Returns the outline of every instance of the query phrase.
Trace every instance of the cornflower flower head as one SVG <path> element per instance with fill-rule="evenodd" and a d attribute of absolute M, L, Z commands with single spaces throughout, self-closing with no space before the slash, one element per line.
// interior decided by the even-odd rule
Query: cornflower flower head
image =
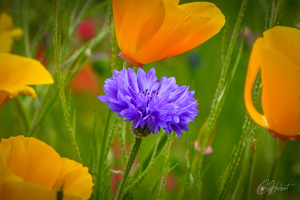
<path fill-rule="evenodd" d="M 157 79 L 154 67 L 147 74 L 143 69 L 139 68 L 137 74 L 131 68 L 127 69 L 125 68 L 120 71 L 115 70 L 113 73 L 113 77 L 105 80 L 104 91 L 107 94 L 98 96 L 100 100 L 108 104 L 110 109 L 121 117 L 125 118 L 125 121 L 132 121 L 133 123 L 132 127 L 135 131 L 134 132 L 138 137 L 147 136 L 150 132 L 157 133 L 163 128 L 168 135 L 174 130 L 179 138 L 182 134 L 182 130 L 187 131 L 189 128 L 188 123 L 194 120 L 198 112 L 197 108 L 198 104 L 193 96 L 195 91 L 189 91 L 189 86 L 178 86 L 174 77 L 168 78 L 164 75 L 159 82 Z"/>

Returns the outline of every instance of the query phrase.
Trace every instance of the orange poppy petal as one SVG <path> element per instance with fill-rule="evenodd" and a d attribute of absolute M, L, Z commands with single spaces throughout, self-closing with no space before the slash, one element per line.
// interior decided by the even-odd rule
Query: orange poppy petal
<path fill-rule="evenodd" d="M 116 33 L 118 43 L 121 50 L 126 57 L 134 61 L 134 56 L 135 52 L 143 46 L 143 44 L 150 40 L 153 36 L 158 30 L 163 22 L 165 15 L 165 8 L 161 0 L 145 0 L 141 1 L 131 0 L 113 0 L 112 3 L 113 7 L 113 11 Z"/>
<path fill-rule="evenodd" d="M 299 54 L 300 48 L 300 30 L 295 28 L 281 26 L 277 26 L 264 32 L 264 37 L 266 41 L 266 47 L 274 50 L 281 53 L 282 55 L 286 56 L 289 60 L 295 64 L 295 65 L 300 66 L 300 58 Z"/>
<path fill-rule="evenodd" d="M 54 187 L 55 188 L 61 188 L 62 186 L 64 194 L 68 194 L 80 197 L 83 199 L 87 199 L 91 196 L 92 192 L 93 183 L 91 175 L 88 173 L 88 169 L 87 167 L 83 167 L 80 163 L 74 161 L 67 158 L 61 158 L 62 166 L 62 170 L 59 177 L 57 182 Z"/>
<path fill-rule="evenodd" d="M 185 4 L 178 6 L 175 1 L 164 1 L 163 0 L 166 12 L 163 23 L 155 35 L 153 35 L 151 39 L 139 46 L 133 54 L 131 52 L 127 53 L 126 51 L 121 49 L 124 55 L 135 62 L 144 64 L 153 62 L 161 59 L 179 54 L 189 50 L 201 44 L 220 31 L 225 22 L 224 16 L 218 8 L 214 4 L 205 2 L 197 2 Z M 132 59 L 126 54 L 132 54 Z M 142 34 L 145 34 L 144 30 Z M 118 30 L 116 30 L 117 34 Z"/>
<path fill-rule="evenodd" d="M 261 67 L 263 90 L 262 91 L 262 107 L 267 120 L 272 130 L 278 133 L 291 136 L 299 134 L 300 130 L 300 67 L 297 66 L 283 55 L 273 49 L 262 49 L 261 52 L 261 57 L 262 67 Z"/>
<path fill-rule="evenodd" d="M 0 151 L 5 148 L 10 148 L 10 151 L 6 159 L 6 163 L 10 170 L 17 176 L 21 178 L 25 181 L 51 188 L 56 181 L 60 173 L 61 169 L 61 159 L 60 157 L 53 148 L 41 141 L 34 138 L 26 138 L 23 136 L 19 136 L 15 137 L 11 137 L 8 139 L 2 139 L 0 146 Z"/>
<path fill-rule="evenodd" d="M 9 100 L 9 94 L 7 92 L 1 91 L 0 92 L 0 107 Z"/>
<path fill-rule="evenodd" d="M 200 45 L 212 37 L 219 32 L 225 23 L 225 18 L 221 11 L 214 4 L 206 2 L 193 2 L 195 3 L 190 3 L 179 6 L 182 10 L 192 14 L 193 17 L 190 17 L 186 22 L 186 28 L 181 27 L 184 30 L 178 30 L 178 34 L 181 35 L 180 39 L 184 39 L 180 42 L 179 41 L 181 40 L 177 40 L 177 45 L 170 50 L 164 57 L 168 57 L 180 54 L 187 51 L 192 49 Z M 202 21 L 201 19 L 205 19 L 201 27 L 196 25 Z M 197 27 L 194 29 L 193 31 L 193 27 Z"/>
<path fill-rule="evenodd" d="M 260 55 L 260 51 L 265 45 L 263 38 L 258 38 L 255 42 L 252 48 L 252 52 L 251 53 L 247 72 L 244 91 L 244 102 L 247 110 L 252 119 L 259 125 L 266 128 L 269 128 L 269 125 L 265 117 L 257 111 L 253 104 L 252 97 L 252 93 L 253 85 L 255 81 L 257 74 L 259 71 L 261 58 Z"/>

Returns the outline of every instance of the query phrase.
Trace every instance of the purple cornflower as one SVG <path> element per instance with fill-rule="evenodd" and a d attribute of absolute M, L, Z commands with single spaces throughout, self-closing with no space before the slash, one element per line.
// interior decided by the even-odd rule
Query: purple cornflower
<path fill-rule="evenodd" d="M 125 68 L 120 71 L 115 70 L 113 73 L 113 77 L 105 80 L 104 91 L 107 95 L 101 95 L 97 97 L 105 103 L 109 104 L 109 108 L 120 116 L 126 118 L 126 121 L 133 121 L 133 129 L 138 129 L 149 130 L 153 133 L 158 133 L 162 127 L 168 135 L 173 131 L 177 132 L 178 139 L 182 134 L 182 130 L 187 131 L 189 128 L 187 124 L 195 119 L 195 116 L 199 113 L 196 108 L 198 104 L 193 96 L 195 91 L 189 91 L 189 87 L 185 86 L 177 86 L 175 77 L 167 78 L 166 76 L 162 77 L 160 83 L 157 79 L 154 67 L 147 74 L 139 67 L 137 74 L 131 68 L 127 69 Z"/>

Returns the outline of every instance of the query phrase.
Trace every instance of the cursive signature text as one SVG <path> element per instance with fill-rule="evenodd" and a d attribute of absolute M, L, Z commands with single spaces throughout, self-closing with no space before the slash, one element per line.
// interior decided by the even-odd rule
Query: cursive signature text
<path fill-rule="evenodd" d="M 287 193 L 290 186 L 292 186 L 295 184 L 286 183 L 288 184 L 283 184 L 282 182 L 274 180 L 270 181 L 268 178 L 261 183 L 257 189 L 257 194 L 261 195 L 265 193 L 268 193 L 268 195 L 275 194 L 277 192 L 283 192 L 283 191 Z"/>

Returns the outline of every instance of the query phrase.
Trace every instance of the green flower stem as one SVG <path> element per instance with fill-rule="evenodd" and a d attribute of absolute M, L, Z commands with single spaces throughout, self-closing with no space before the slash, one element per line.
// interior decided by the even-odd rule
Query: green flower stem
<path fill-rule="evenodd" d="M 272 181 L 276 168 L 277 165 L 280 159 L 282 153 L 286 145 L 287 141 L 279 139 L 277 139 L 276 152 L 276 154 L 272 167 L 269 177 L 269 181 Z M 268 192 L 263 192 L 265 193 L 261 196 L 260 200 L 265 200 L 267 196 Z"/>
<path fill-rule="evenodd" d="M 248 172 L 249 166 L 249 158 L 251 149 L 249 141 L 248 141 L 245 148 L 244 155 L 243 164 L 242 162 L 241 169 L 242 169 L 237 182 L 235 189 L 231 198 L 231 200 L 239 199 L 238 198 L 239 196 L 244 189 L 245 187 L 244 183 Z"/>
<path fill-rule="evenodd" d="M 54 16 L 53 37 L 54 49 L 55 63 L 57 75 L 57 79 L 59 90 L 60 97 L 64 115 L 68 132 L 70 136 L 72 143 L 75 148 L 79 160 L 82 164 L 82 159 L 76 139 L 75 135 L 75 131 L 73 125 L 71 121 L 71 118 L 65 95 L 64 88 L 64 81 L 62 76 L 61 67 L 61 38 L 59 33 L 58 24 L 58 0 L 54 0 Z"/>
<path fill-rule="evenodd" d="M 163 198 L 163 194 L 165 186 L 166 180 L 169 170 L 169 161 L 170 149 L 173 138 L 173 133 L 172 135 L 168 135 L 168 139 L 167 141 L 165 153 L 164 160 L 163 169 L 163 173 L 160 186 L 159 191 L 158 200 L 162 200 Z"/>
<path fill-rule="evenodd" d="M 250 200 L 251 191 L 251 187 L 253 178 L 254 169 L 256 158 L 256 144 L 255 139 L 252 144 L 251 153 L 249 163 L 250 168 L 249 171 L 248 181 L 245 186 L 245 188 L 247 188 L 245 192 L 245 198 L 242 199 L 249 200 Z"/>
<path fill-rule="evenodd" d="M 107 142 L 108 135 L 109 133 L 110 123 L 112 116 L 112 112 L 109 108 L 106 120 L 106 123 L 103 136 L 101 147 L 100 159 L 99 160 L 97 176 L 97 183 L 96 187 L 97 187 L 96 199 L 98 199 L 100 198 L 99 193 L 101 192 L 99 192 L 102 179 L 102 172 L 105 160 L 107 155 L 105 155 L 105 149 Z"/>
<path fill-rule="evenodd" d="M 237 39 L 238 33 L 240 32 L 241 24 L 247 5 L 248 4 L 248 0 L 243 0 L 240 9 L 237 20 L 234 27 L 233 33 L 231 37 L 226 56 L 224 64 L 223 64 L 221 73 L 216 92 L 213 101 L 211 109 L 207 120 L 207 124 L 202 143 L 201 142 L 201 147 L 203 147 L 201 150 L 201 154 L 199 160 L 200 163 L 199 166 L 201 170 L 202 161 L 204 153 L 205 147 L 206 147 L 209 136 L 215 126 L 218 117 L 223 106 L 223 101 L 226 97 L 226 92 L 225 90 L 229 88 L 227 87 L 226 89 L 226 83 L 227 85 L 226 79 L 228 72 L 228 70 L 234 47 L 235 44 Z"/>
<path fill-rule="evenodd" d="M 24 101 L 20 98 L 22 97 L 17 97 L 16 100 L 18 108 L 19 109 L 24 121 L 26 132 L 28 131 L 31 126 L 31 121 L 29 113 L 23 102 Z"/>
<path fill-rule="evenodd" d="M 128 179 L 128 176 L 134 162 L 140 147 L 141 141 L 142 143 L 142 138 L 138 137 L 136 137 L 136 139 L 126 164 L 124 175 L 121 182 L 121 185 L 118 192 L 116 199 L 117 200 L 121 199 L 123 191 L 125 187 L 126 183 Z"/>

